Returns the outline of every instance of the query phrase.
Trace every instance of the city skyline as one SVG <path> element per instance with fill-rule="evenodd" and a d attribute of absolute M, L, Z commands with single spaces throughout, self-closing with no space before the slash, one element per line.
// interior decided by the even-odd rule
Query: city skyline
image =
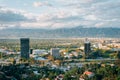
<path fill-rule="evenodd" d="M 99 27 L 97 28 L 106 27 L 115 27 L 120 28 L 120 13 L 119 9 L 120 5 L 119 6 L 120 2 L 119 0 L 99 0 L 101 1 L 95 0 L 68 0 L 70 1 L 62 0 L 0 0 L 0 29 L 15 28 L 34 29 L 38 29 L 36 28 L 43 29 L 53 29 L 64 28 L 81 27 Z"/>

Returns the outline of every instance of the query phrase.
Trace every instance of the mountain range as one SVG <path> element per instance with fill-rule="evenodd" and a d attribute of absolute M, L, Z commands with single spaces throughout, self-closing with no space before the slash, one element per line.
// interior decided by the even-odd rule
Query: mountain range
<path fill-rule="evenodd" d="M 74 28 L 69 28 L 53 29 L 6 29 L 0 30 L 0 38 L 19 38 L 23 37 L 36 38 L 80 38 L 87 37 L 98 38 L 102 38 L 100 37 L 105 38 L 120 38 L 120 28 L 88 28 L 80 27 L 76 27 Z"/>

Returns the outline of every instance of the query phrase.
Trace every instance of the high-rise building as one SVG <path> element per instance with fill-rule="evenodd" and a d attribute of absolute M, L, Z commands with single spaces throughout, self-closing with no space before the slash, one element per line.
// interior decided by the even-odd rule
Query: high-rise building
<path fill-rule="evenodd" d="M 52 48 L 51 51 L 51 55 L 55 58 L 57 59 L 60 58 L 59 48 Z"/>
<path fill-rule="evenodd" d="M 28 59 L 29 57 L 29 38 L 22 38 L 20 39 L 21 49 L 21 58 L 23 58 Z"/>
<path fill-rule="evenodd" d="M 33 53 L 33 49 L 31 48 L 30 50 L 30 54 L 32 54 Z"/>
<path fill-rule="evenodd" d="M 84 45 L 84 51 L 85 55 L 88 55 L 91 51 L 91 44 L 88 39 L 86 39 Z"/>

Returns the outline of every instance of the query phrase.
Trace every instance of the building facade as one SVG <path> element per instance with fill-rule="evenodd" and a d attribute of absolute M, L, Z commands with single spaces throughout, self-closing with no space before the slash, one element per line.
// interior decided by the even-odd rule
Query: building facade
<path fill-rule="evenodd" d="M 21 58 L 23 58 L 28 59 L 29 57 L 29 38 L 22 38 L 20 39 L 21 49 Z"/>
<path fill-rule="evenodd" d="M 87 39 L 84 44 L 84 51 L 85 55 L 88 55 L 91 51 L 91 44 Z"/>
<path fill-rule="evenodd" d="M 57 59 L 60 58 L 59 48 L 52 48 L 51 51 L 51 55 L 55 58 Z"/>

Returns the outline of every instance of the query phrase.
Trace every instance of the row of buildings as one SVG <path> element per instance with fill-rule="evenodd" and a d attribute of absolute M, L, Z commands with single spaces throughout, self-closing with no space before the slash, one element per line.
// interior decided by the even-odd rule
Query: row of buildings
<path fill-rule="evenodd" d="M 32 49 L 30 49 L 30 44 L 29 46 L 30 41 L 29 38 L 22 38 L 20 39 L 21 51 L 21 58 L 25 58 L 28 59 L 29 58 L 29 54 L 32 54 Z M 86 39 L 84 45 L 84 51 L 85 55 L 89 55 L 87 54 L 91 52 L 91 44 L 88 39 Z M 54 58 L 59 58 L 60 57 L 59 48 L 51 48 L 50 53 Z"/>

